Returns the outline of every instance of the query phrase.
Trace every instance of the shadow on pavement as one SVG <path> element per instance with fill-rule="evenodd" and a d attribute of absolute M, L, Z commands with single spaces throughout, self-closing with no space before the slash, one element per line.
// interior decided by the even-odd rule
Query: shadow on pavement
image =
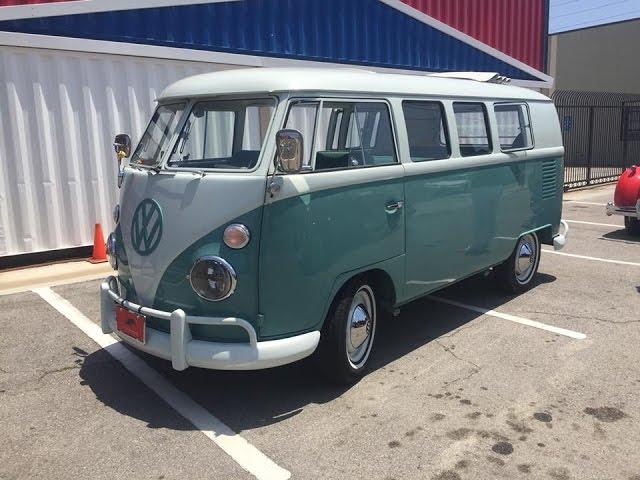
<path fill-rule="evenodd" d="M 276 423 L 296 415 L 309 404 L 324 404 L 337 398 L 354 386 L 337 386 L 329 383 L 316 373 L 311 360 L 307 359 L 293 364 L 268 370 L 227 372 L 193 368 L 180 372 L 174 371 L 169 362 L 136 351 L 144 360 L 177 387 L 237 432 Z M 371 372 L 383 368 L 390 363 L 481 316 L 479 313 L 443 304 L 426 297 L 407 304 L 399 317 L 386 319 L 380 323 L 371 360 Z M 131 375 L 103 349 L 85 357 L 80 372 L 81 381 L 90 387 L 101 402 L 119 412 L 146 422 L 150 428 L 189 429 L 195 428 L 185 421 L 175 419 L 176 415 L 166 415 L 166 405 Z M 441 291 L 437 295 L 491 309 L 496 308 L 514 298 L 498 292 L 490 278 L 475 277 Z M 540 273 L 536 284 L 554 282 L 555 277 Z"/>
<path fill-rule="evenodd" d="M 630 234 L 623 226 L 621 229 L 606 233 L 607 234 L 602 235 L 601 239 L 621 242 L 633 244 L 640 242 L 640 236 Z"/>

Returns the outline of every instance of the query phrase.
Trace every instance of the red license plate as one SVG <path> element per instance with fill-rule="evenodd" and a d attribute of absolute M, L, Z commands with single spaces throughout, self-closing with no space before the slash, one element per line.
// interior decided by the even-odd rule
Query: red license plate
<path fill-rule="evenodd" d="M 145 342 L 145 332 L 146 316 L 132 312 L 118 305 L 116 307 L 116 322 L 117 330 L 143 343 Z"/>

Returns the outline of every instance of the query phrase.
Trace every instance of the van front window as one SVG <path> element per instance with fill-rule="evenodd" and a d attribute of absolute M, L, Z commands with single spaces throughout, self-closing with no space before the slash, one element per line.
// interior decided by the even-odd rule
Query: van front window
<path fill-rule="evenodd" d="M 179 167 L 227 169 L 252 169 L 257 163 L 275 107 L 274 99 L 253 99 L 251 100 L 220 100 L 199 102 L 194 105 L 175 145 L 168 162 L 168 166 Z"/>
<path fill-rule="evenodd" d="M 156 166 L 161 160 L 165 151 L 169 145 L 169 141 L 175 130 L 186 104 L 185 102 L 173 104 L 163 105 L 158 106 L 129 163 L 147 166 Z"/>

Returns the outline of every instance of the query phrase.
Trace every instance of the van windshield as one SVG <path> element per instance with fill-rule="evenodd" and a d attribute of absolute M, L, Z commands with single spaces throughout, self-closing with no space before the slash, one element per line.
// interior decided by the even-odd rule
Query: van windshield
<path fill-rule="evenodd" d="M 219 169 L 252 169 L 257 163 L 275 107 L 275 100 L 267 99 L 235 100 L 222 100 L 206 101 L 195 103 L 175 145 L 168 162 L 168 166 L 181 167 Z"/>
<path fill-rule="evenodd" d="M 144 134 L 141 139 L 130 161 L 133 164 L 148 166 L 155 166 L 160 162 L 165 152 L 169 145 L 169 141 L 174 133 L 181 116 L 186 106 L 186 102 L 163 105 L 158 106 L 151 119 Z"/>

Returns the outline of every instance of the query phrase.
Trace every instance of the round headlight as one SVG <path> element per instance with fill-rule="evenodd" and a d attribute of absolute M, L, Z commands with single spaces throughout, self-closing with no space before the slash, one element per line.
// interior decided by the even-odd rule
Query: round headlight
<path fill-rule="evenodd" d="M 200 258 L 196 261 L 191 270 L 189 277 L 190 282 L 193 289 L 199 296 L 207 300 L 215 301 L 219 301 L 227 298 L 234 293 L 237 281 L 235 272 L 229 263 L 217 256 L 208 256 Z"/>
<path fill-rule="evenodd" d="M 249 230 L 245 225 L 239 224 L 230 224 L 225 230 L 223 236 L 224 243 L 229 247 L 233 249 L 240 249 L 246 246 L 249 242 L 250 238 L 250 234 Z"/>
<path fill-rule="evenodd" d="M 118 265 L 117 256 L 116 235 L 112 232 L 107 238 L 106 247 L 106 251 L 109 262 L 113 269 L 117 269 Z"/>
<path fill-rule="evenodd" d="M 120 208 L 118 204 L 114 206 L 113 213 L 113 218 L 114 224 L 117 224 L 119 222 L 120 212 Z"/>

